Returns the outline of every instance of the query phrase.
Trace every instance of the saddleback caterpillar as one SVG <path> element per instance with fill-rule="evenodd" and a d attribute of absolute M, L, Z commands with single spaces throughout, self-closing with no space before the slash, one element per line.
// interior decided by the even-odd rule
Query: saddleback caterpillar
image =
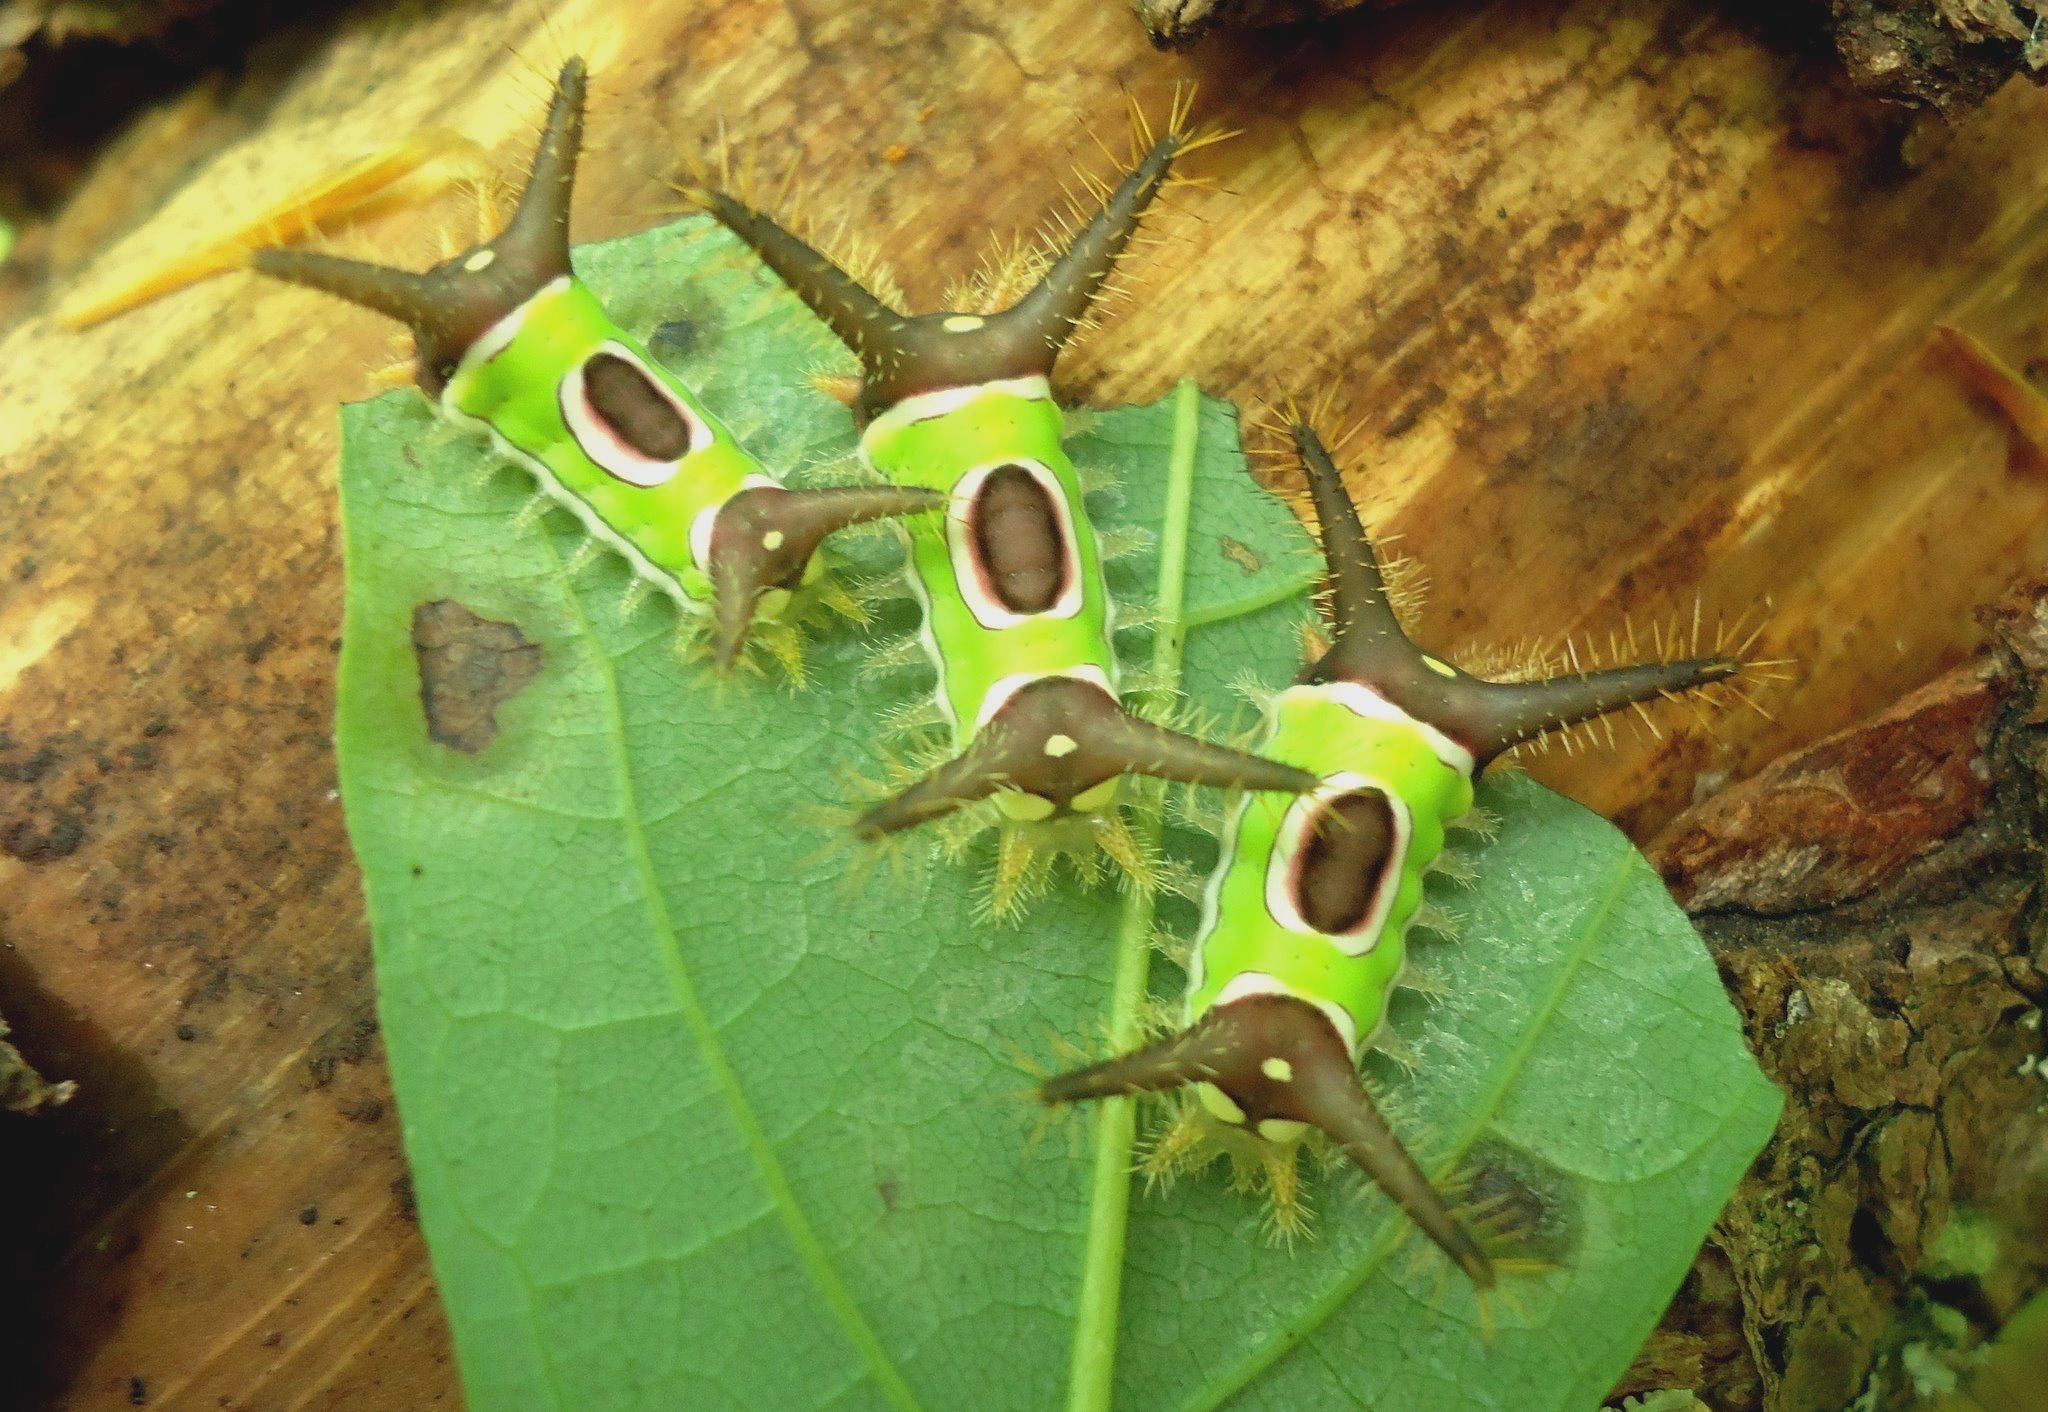
<path fill-rule="evenodd" d="M 1316 787 L 1293 799 L 1245 795 L 1234 803 L 1206 891 L 1188 974 L 1183 1029 L 1148 1046 L 1044 1081 L 1038 1093 L 1047 1105 L 1191 1087 L 1194 1095 L 1146 1159 L 1156 1177 L 1227 1154 L 1266 1181 L 1281 1230 L 1295 1227 L 1296 1149 L 1314 1129 L 1365 1172 L 1482 1289 L 1495 1283 L 1494 1262 L 1402 1144 L 1365 1087 L 1358 1064 L 1402 979 L 1408 929 L 1423 906 L 1424 877 L 1473 803 L 1475 776 L 1515 745 L 1626 706 L 1724 681 L 1744 669 L 1736 657 L 1693 657 L 1505 684 L 1473 677 L 1413 644 L 1400 624 L 1369 539 L 1335 466 L 1313 428 L 1298 422 L 1290 430 L 1306 472 L 1321 528 L 1335 629 L 1332 645 L 1269 704 L 1262 752 L 1316 776 Z"/>
<path fill-rule="evenodd" d="M 1213 787 L 1296 793 L 1316 785 L 1313 773 L 1209 742 L 1145 719 L 1121 701 L 1113 603 L 1104 581 L 1101 544 L 1084 506 L 1082 480 L 1062 446 L 1064 418 L 1049 385 L 1053 366 L 1181 154 L 1211 139 L 1185 130 L 1178 114 L 1138 160 L 1057 255 L 1049 254 L 1021 298 L 992 312 L 899 313 L 805 240 L 724 190 L 697 186 L 684 192 L 750 246 L 858 356 L 862 372 L 854 405 L 863 459 L 893 484 L 942 493 L 947 513 L 908 522 L 910 588 L 923 614 L 918 643 L 937 676 L 935 714 L 949 736 L 948 759 L 858 818 L 857 832 L 874 840 L 988 801 L 1002 833 L 991 910 L 1005 916 L 1042 882 L 1053 855 L 1071 851 L 1089 874 L 1097 844 L 1142 883 L 1150 866 L 1124 829 L 1116 806 L 1119 778 L 1127 773 Z"/>
<path fill-rule="evenodd" d="M 320 290 L 388 315 L 410 327 L 417 350 L 417 383 L 455 425 L 486 434 L 497 451 L 531 472 L 545 496 L 573 512 L 595 539 L 620 553 L 638 574 L 692 615 L 710 612 L 713 659 L 724 670 L 737 659 L 757 618 L 785 629 L 791 595 L 819 577 L 814 553 L 827 535 L 855 524 L 936 509 L 944 497 L 916 487 L 854 486 L 791 491 L 776 482 L 690 390 L 652 359 L 643 345 L 614 323 L 570 266 L 568 224 L 587 83 L 581 59 L 564 64 L 524 191 L 500 235 L 418 274 L 309 251 L 269 247 L 255 252 L 252 265 L 262 273 Z M 793 632 L 785 631 L 768 644 L 794 673 L 800 666 Z"/>

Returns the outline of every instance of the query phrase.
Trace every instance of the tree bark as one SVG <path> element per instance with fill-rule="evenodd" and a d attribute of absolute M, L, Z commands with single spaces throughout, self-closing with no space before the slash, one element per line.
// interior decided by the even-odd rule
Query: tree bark
<path fill-rule="evenodd" d="M 2042 1068 L 2041 1006 L 2048 1000 L 2048 924 L 2041 903 L 2048 802 L 2048 581 L 2035 581 L 1982 617 L 1993 636 L 1988 651 L 1866 722 L 1793 754 L 1675 820 L 1648 850 L 1713 948 L 1759 1058 L 1790 1099 L 1777 1134 L 1725 1214 L 1713 1243 L 1632 1378 L 1631 1387 L 1700 1387 L 1713 1407 L 1847 1407 L 1874 1386 L 1876 1409 L 1916 1406 L 1907 1350 L 1955 1366 L 2048 1282 L 2048 1071 Z"/>

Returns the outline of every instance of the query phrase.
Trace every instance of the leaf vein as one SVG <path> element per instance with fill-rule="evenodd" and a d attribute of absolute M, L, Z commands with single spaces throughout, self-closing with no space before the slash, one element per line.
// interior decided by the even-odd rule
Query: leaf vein
<path fill-rule="evenodd" d="M 608 653 L 592 653 L 604 677 L 604 707 L 609 717 L 608 741 L 621 807 L 621 825 L 631 863 L 642 884 L 650 923 L 663 941 L 663 956 L 679 1009 L 739 1133 L 786 1234 L 824 1302 L 888 1400 L 905 1412 L 920 1412 L 920 1404 L 874 1332 L 801 1207 L 773 1145 L 747 1097 L 695 987 L 649 851 L 644 823 L 640 816 L 625 742 L 626 728 L 615 664 Z M 585 637 L 591 635 L 591 624 L 578 593 L 566 594 Z"/>

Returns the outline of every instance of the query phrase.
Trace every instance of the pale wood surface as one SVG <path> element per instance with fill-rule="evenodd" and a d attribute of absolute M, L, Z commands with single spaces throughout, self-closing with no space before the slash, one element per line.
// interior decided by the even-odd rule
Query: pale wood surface
<path fill-rule="evenodd" d="M 1425 631 L 1444 648 L 1689 612 L 1697 592 L 1710 618 L 1774 599 L 1769 646 L 1803 664 L 1761 716 L 1535 769 L 1646 836 L 1708 780 L 1850 722 L 1956 661 L 1978 637 L 1969 611 L 2048 549 L 2048 482 L 2008 465 L 2004 429 L 1924 351 L 1934 321 L 1961 320 L 2017 365 L 2048 356 L 2048 92 L 2010 88 L 1914 172 L 1870 110 L 1694 3 L 1453 4 L 1162 58 L 1119 5 L 844 5 L 812 0 L 562 0 L 544 34 L 530 7 L 407 6 L 376 13 L 313 50 L 254 133 L 179 177 L 170 202 L 84 274 L 93 283 L 425 121 L 454 125 L 521 164 L 547 70 L 566 47 L 591 53 L 599 77 L 577 234 L 597 240 L 658 219 L 661 177 L 723 117 L 776 158 L 800 149 L 814 203 L 880 238 L 920 304 L 973 261 L 983 235 L 1035 224 L 1069 153 L 1093 157 L 1080 121 L 1118 128 L 1124 87 L 1157 104 L 1177 77 L 1202 78 L 1201 111 L 1245 132 L 1199 160 L 1223 190 L 1182 194 L 1169 246 L 1135 261 L 1134 299 L 1065 365 L 1071 394 L 1095 404 L 1156 397 L 1184 373 L 1233 398 L 1336 387 L 1337 418 L 1362 418 L 1353 482 L 1434 573 Z M 423 1246 L 405 1208 L 397 1125 L 373 1031 L 367 931 L 337 806 L 329 735 L 341 583 L 334 505 L 335 402 L 374 390 L 365 370 L 390 360 L 389 329 L 372 316 L 236 277 L 78 337 L 29 316 L 0 346 L 0 836 L 0 918 L 9 996 L 34 996 L 63 1052 L 30 1056 L 81 1086 L 54 1195 L 66 1247 L 48 1296 L 60 1408 L 121 1407 L 139 1376 L 150 1406 L 368 1411 L 460 1403 Z M 365 226 L 348 247 L 417 261 L 464 209 L 452 200 Z"/>

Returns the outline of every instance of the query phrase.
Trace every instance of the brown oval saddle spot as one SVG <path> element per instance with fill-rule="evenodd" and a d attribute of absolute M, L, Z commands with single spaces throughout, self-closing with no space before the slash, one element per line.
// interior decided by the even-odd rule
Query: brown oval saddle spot
<path fill-rule="evenodd" d="M 1338 935 L 1352 930 L 1367 916 L 1389 863 L 1395 836 L 1395 822 L 1386 797 L 1376 790 L 1352 792 L 1317 806 L 1295 878 L 1297 911 L 1308 924 L 1323 934 Z"/>
<path fill-rule="evenodd" d="M 649 460 L 665 462 L 679 460 L 691 450 L 691 427 L 666 395 L 653 383 L 648 373 L 635 362 L 603 350 L 589 358 L 584 365 L 584 387 L 591 408 L 623 441 Z"/>
<path fill-rule="evenodd" d="M 1068 556 L 1057 508 L 1045 486 L 1022 466 L 1003 465 L 988 473 L 979 488 L 971 510 L 974 549 L 987 567 L 991 589 L 1006 608 L 1017 614 L 1043 613 L 1053 607 L 1065 589 Z"/>

